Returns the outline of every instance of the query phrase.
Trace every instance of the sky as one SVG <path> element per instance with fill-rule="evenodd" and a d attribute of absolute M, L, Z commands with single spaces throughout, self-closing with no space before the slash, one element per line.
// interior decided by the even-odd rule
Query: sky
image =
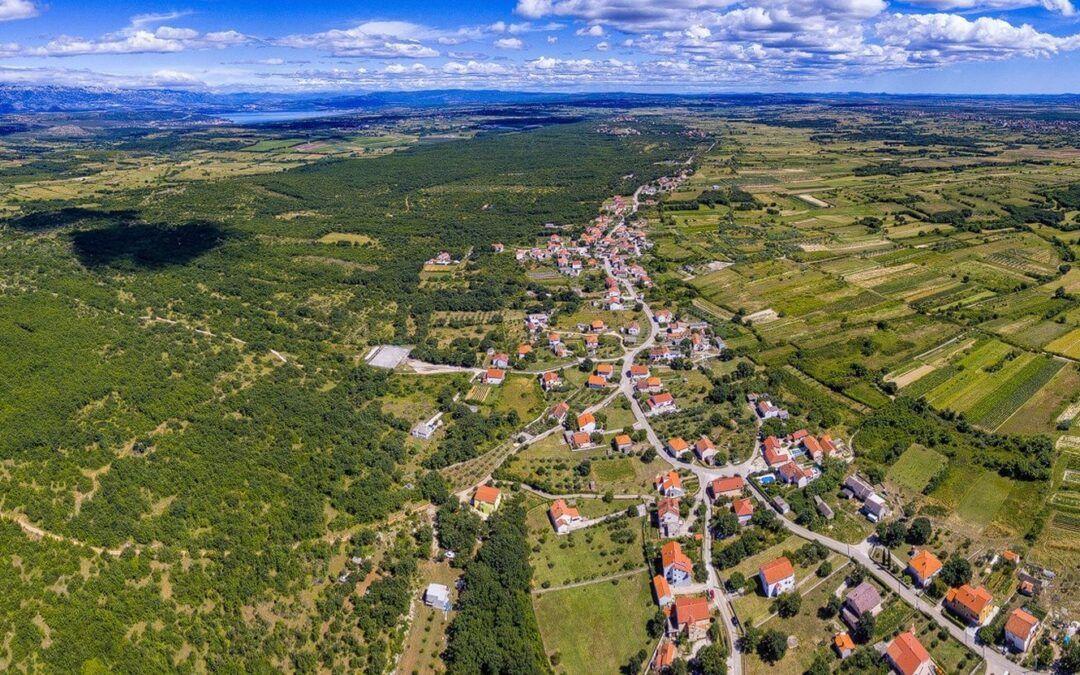
<path fill-rule="evenodd" d="M 860 91 L 904 93 L 1080 93 L 1080 12 L 1072 0 L 357 0 L 350 2 L 267 0 L 0 0 L 0 82 L 115 87 L 161 87 L 224 91 L 361 91 L 453 88 L 546 91 L 739 92 L 815 92 Z"/>

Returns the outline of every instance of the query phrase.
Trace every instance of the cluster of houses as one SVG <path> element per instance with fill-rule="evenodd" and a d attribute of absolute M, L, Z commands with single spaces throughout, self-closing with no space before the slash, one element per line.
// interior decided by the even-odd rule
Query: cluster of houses
<path fill-rule="evenodd" d="M 690 355 L 706 353 L 713 348 L 708 334 L 709 324 L 704 321 L 697 321 L 689 322 L 680 320 L 672 314 L 670 310 L 663 309 L 654 312 L 654 319 L 660 328 L 657 334 L 657 340 L 662 345 L 650 352 L 650 359 L 654 361 L 670 361 L 683 355 L 671 348 L 688 345 Z M 722 339 L 716 338 L 715 347 L 718 351 L 727 347 Z"/>
<path fill-rule="evenodd" d="M 462 261 L 453 259 L 450 253 L 446 251 L 442 251 L 432 258 L 426 261 L 426 265 L 437 266 L 452 266 L 460 263 Z"/>
<path fill-rule="evenodd" d="M 636 364 L 631 366 L 627 374 L 634 383 L 634 391 L 641 395 L 649 395 L 644 404 L 648 415 L 661 415 L 674 413 L 679 410 L 673 395 L 663 391 L 663 381 L 658 377 L 653 375 L 647 365 Z"/>
<path fill-rule="evenodd" d="M 707 436 L 702 436 L 692 445 L 681 437 L 673 437 L 666 440 L 665 445 L 666 451 L 674 458 L 684 461 L 692 454 L 700 461 L 705 464 L 713 464 L 718 452 L 713 442 Z"/>
<path fill-rule="evenodd" d="M 872 522 L 878 522 L 888 516 L 890 512 L 885 499 L 874 491 L 871 485 L 854 474 L 846 478 L 842 486 L 841 493 L 845 498 L 858 500 L 862 502 L 861 512 Z"/>
<path fill-rule="evenodd" d="M 680 543 L 674 540 L 666 542 L 660 549 L 660 573 L 652 578 L 652 589 L 656 602 L 667 618 L 666 639 L 661 642 L 653 662 L 653 670 L 661 670 L 671 665 L 676 656 L 676 649 L 673 641 L 682 637 L 692 642 L 706 637 L 712 620 L 712 610 L 707 596 L 686 594 L 676 595 L 672 588 L 686 587 L 693 582 L 693 562 L 684 552 Z"/>
<path fill-rule="evenodd" d="M 577 431 L 567 430 L 564 433 L 564 437 L 569 446 L 575 450 L 579 450 L 593 446 L 591 435 L 599 430 L 598 424 L 594 415 L 589 412 L 583 412 L 576 418 L 577 426 Z"/>
<path fill-rule="evenodd" d="M 747 526 L 751 521 L 755 508 L 753 500 L 742 495 L 745 487 L 745 480 L 739 475 L 729 477 L 719 477 L 710 481 L 706 488 L 707 494 L 714 502 L 729 501 L 730 507 L 737 518 L 740 526 Z"/>
<path fill-rule="evenodd" d="M 795 433 L 782 439 L 771 435 L 764 438 L 761 445 L 763 460 L 781 482 L 801 488 L 820 477 L 819 467 L 798 461 L 799 459 L 814 458 L 805 449 L 807 439 L 818 442 L 803 430 L 799 430 L 799 439 L 793 439 Z M 819 466 L 825 455 L 819 451 L 819 459 L 815 461 Z"/>
<path fill-rule="evenodd" d="M 684 533 L 685 528 L 680 511 L 680 499 L 686 494 L 680 474 L 676 471 L 672 470 L 655 477 L 654 485 L 661 496 L 656 503 L 656 511 L 657 525 L 663 538 L 679 536 Z"/>

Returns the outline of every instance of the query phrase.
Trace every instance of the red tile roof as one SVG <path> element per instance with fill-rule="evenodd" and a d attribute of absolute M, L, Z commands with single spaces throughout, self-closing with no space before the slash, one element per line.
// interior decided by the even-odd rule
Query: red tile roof
<path fill-rule="evenodd" d="M 950 589 L 946 595 L 946 602 L 961 606 L 968 610 L 972 615 L 977 616 L 981 615 L 982 611 L 992 602 L 992 595 L 983 587 L 973 587 L 967 584 L 965 584 L 959 587 Z"/>
<path fill-rule="evenodd" d="M 487 485 L 482 485 L 477 487 L 474 496 L 474 500 L 487 503 L 494 505 L 498 499 L 501 493 L 497 488 Z"/>
<path fill-rule="evenodd" d="M 681 627 L 690 624 L 705 621 L 710 618 L 710 610 L 708 599 L 703 596 L 678 596 L 675 602 L 675 614 L 676 624 Z"/>
<path fill-rule="evenodd" d="M 902 675 L 912 675 L 924 663 L 931 657 L 912 632 L 906 632 L 897 636 L 889 645 L 886 652 L 893 663 Z"/>
<path fill-rule="evenodd" d="M 754 505 L 752 500 L 748 498 L 743 498 L 732 501 L 732 507 L 735 514 L 740 517 L 749 516 L 753 514 L 754 510 Z"/>
<path fill-rule="evenodd" d="M 740 491 L 744 489 L 744 479 L 740 476 L 733 476 L 729 477 L 723 477 L 714 479 L 709 485 L 714 495 L 723 494 L 729 492 Z"/>
<path fill-rule="evenodd" d="M 760 567 L 759 571 L 766 584 L 770 586 L 784 579 L 794 575 L 794 571 L 791 563 L 787 557 L 780 557 Z"/>
<path fill-rule="evenodd" d="M 919 577 L 924 580 L 929 578 L 941 570 L 942 564 L 938 558 L 928 550 L 920 550 L 909 561 L 909 567 L 915 571 Z"/>
<path fill-rule="evenodd" d="M 673 566 L 684 571 L 688 574 L 692 572 L 693 565 L 689 557 L 685 555 L 678 541 L 671 540 L 664 544 L 661 549 L 661 560 L 663 569 L 667 570 L 669 566 Z"/>
<path fill-rule="evenodd" d="M 662 598 L 672 596 L 670 585 L 663 575 L 655 575 L 652 581 L 653 590 L 657 601 L 659 602 Z"/>
<path fill-rule="evenodd" d="M 1005 632 L 1010 634 L 1022 641 L 1026 641 L 1034 629 L 1038 626 L 1039 620 L 1029 613 L 1020 608 L 1016 608 L 1010 615 L 1005 624 Z"/>

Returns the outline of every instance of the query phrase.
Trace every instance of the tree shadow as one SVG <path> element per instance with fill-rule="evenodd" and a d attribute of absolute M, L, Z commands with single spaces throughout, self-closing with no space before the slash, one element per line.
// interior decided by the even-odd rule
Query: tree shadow
<path fill-rule="evenodd" d="M 217 224 L 204 221 L 197 221 L 177 225 L 136 223 L 132 224 L 119 223 L 106 227 L 73 232 L 70 237 L 74 251 L 82 264 L 88 267 L 116 266 L 153 269 L 185 264 L 219 246 L 227 236 L 226 231 Z"/>
<path fill-rule="evenodd" d="M 139 212 L 134 210 L 98 210 L 80 207 L 66 207 L 59 209 L 38 211 L 5 220 L 3 224 L 22 231 L 43 232 L 72 227 L 78 227 L 67 235 L 76 256 L 84 266 L 92 268 L 111 266 L 139 269 L 152 269 L 185 264 L 220 245 L 230 234 L 219 224 L 200 220 L 177 224 L 167 223 L 146 223 L 141 220 Z"/>

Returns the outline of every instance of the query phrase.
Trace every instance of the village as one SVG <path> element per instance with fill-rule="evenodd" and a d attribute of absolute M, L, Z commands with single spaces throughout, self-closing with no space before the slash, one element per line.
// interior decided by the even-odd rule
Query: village
<path fill-rule="evenodd" d="M 653 490 L 621 497 L 631 508 L 601 515 L 582 513 L 583 495 L 542 493 L 524 483 L 495 478 L 458 494 L 483 519 L 498 510 L 508 490 L 544 494 L 546 523 L 557 538 L 600 529 L 621 518 L 642 519 L 652 598 L 665 623 L 644 665 L 661 674 L 715 644 L 725 655 L 726 672 L 743 673 L 745 653 L 769 661 L 798 646 L 798 638 L 760 627 L 824 583 L 833 583 L 830 651 L 840 663 L 868 645 L 899 675 L 939 673 L 982 660 L 990 673 L 1028 672 L 1020 666 L 1043 629 L 1046 612 L 1033 601 L 1053 578 L 1052 572 L 1025 568 L 1013 551 L 983 552 L 976 575 L 1006 590 L 1000 598 L 973 580 L 972 563 L 953 555 L 944 563 L 930 548 L 930 535 L 913 537 L 900 526 L 899 541 L 879 528 L 904 507 L 879 484 L 851 470 L 855 455 L 848 442 L 822 429 L 787 429 L 795 419 L 781 400 L 764 391 L 747 392 L 741 404 L 753 422 L 753 450 L 746 456 L 719 450 L 714 437 L 662 435 L 659 425 L 691 406 L 665 386 L 675 373 L 730 358 L 725 339 L 710 321 L 664 308 L 652 310 L 644 298 L 654 284 L 640 259 L 652 246 L 636 216 L 639 200 L 677 188 L 685 174 L 639 189 L 630 199 L 615 196 L 577 238 L 552 233 L 539 246 L 515 249 L 514 258 L 542 279 L 551 273 L 574 281 L 590 275 L 602 279 L 602 292 L 578 293 L 595 318 L 567 325 L 556 311 L 526 313 L 521 328 L 525 339 L 508 351 L 489 350 L 487 363 L 473 371 L 476 384 L 493 389 L 524 373 L 553 401 L 538 427 L 547 431 L 521 436 L 508 461 L 540 442 L 568 456 L 600 452 L 609 457 L 642 455 L 667 466 L 650 480 Z M 763 558 L 755 548 L 723 565 L 740 569 L 723 580 L 713 547 L 732 549 L 756 536 L 766 553 L 779 550 L 769 542 L 801 546 L 796 554 L 781 546 L 780 555 Z M 427 605 L 450 612 L 453 590 L 434 583 L 423 594 Z M 620 426 L 604 425 L 617 399 L 629 408 Z M 417 438 L 430 438 L 440 423 L 437 416 L 414 427 Z M 825 536 L 839 519 L 849 521 L 843 539 Z M 873 623 L 879 615 L 895 621 L 886 634 Z M 929 649 L 948 654 L 949 662 L 936 662 Z M 431 264 L 450 264 L 451 255 L 442 252 Z M 504 245 L 494 244 L 494 253 L 506 253 Z"/>

